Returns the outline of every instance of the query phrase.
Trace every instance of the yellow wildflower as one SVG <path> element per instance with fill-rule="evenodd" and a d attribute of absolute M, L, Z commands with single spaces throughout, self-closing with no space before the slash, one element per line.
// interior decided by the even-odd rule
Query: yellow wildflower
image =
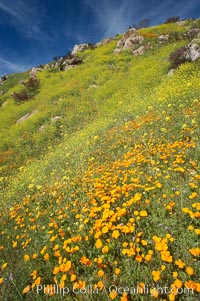
<path fill-rule="evenodd" d="M 159 280 L 160 278 L 160 271 L 153 270 L 152 273 L 153 279 L 155 282 Z"/>
<path fill-rule="evenodd" d="M 118 230 L 114 230 L 112 234 L 112 237 L 116 239 L 118 238 L 120 234 Z"/>
<path fill-rule="evenodd" d="M 193 275 L 194 273 L 194 272 L 193 268 L 189 267 L 186 268 L 186 273 L 189 275 Z"/>
<path fill-rule="evenodd" d="M 25 254 L 24 257 L 24 261 L 29 261 L 30 258 L 29 255 Z"/>
<path fill-rule="evenodd" d="M 116 291 L 112 290 L 109 295 L 112 300 L 116 298 L 117 296 L 117 295 Z"/>
<path fill-rule="evenodd" d="M 8 262 L 4 263 L 1 267 L 2 271 L 3 270 L 7 267 L 8 263 L 6 263 Z"/>
<path fill-rule="evenodd" d="M 99 270 L 98 272 L 98 276 L 101 277 L 104 275 L 104 271 L 103 270 Z"/>
<path fill-rule="evenodd" d="M 96 243 L 95 244 L 96 248 L 101 248 L 102 247 L 102 243 L 101 239 L 97 239 Z"/>
<path fill-rule="evenodd" d="M 25 294 L 29 292 L 31 288 L 31 286 L 29 285 L 27 286 L 23 289 L 22 294 Z"/>

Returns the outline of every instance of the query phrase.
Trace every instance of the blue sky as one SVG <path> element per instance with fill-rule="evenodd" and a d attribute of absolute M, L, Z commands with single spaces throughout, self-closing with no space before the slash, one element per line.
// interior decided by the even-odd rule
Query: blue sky
<path fill-rule="evenodd" d="M 182 18 L 198 18 L 200 15 L 200 4 L 199 0 L 167 0 L 163 1 L 155 0 L 0 0 L 0 75 L 7 73 L 21 72 L 31 67 L 51 61 L 54 56 L 64 55 L 73 48 L 73 44 L 78 44 L 86 42 L 96 43 L 105 37 L 114 35 L 118 33 L 123 32 L 131 25 L 138 22 L 143 19 L 149 18 L 151 25 L 162 23 L 169 17 L 174 16 L 179 16 Z"/>

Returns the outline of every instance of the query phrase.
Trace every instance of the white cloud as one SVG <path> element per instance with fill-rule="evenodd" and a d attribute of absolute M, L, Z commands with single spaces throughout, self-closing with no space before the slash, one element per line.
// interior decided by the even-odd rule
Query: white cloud
<path fill-rule="evenodd" d="M 14 72 L 14 73 L 21 72 L 25 71 L 26 70 L 31 67 L 29 65 L 25 65 L 17 64 L 2 57 L 0 57 L 0 74 Z"/>
<path fill-rule="evenodd" d="M 132 23 L 134 23 L 134 18 L 138 17 L 137 16 L 136 13 L 138 8 L 138 4 L 136 5 L 135 1 L 129 0 L 125 1 L 105 0 L 100 1 L 96 0 L 90 1 L 91 0 L 86 0 L 86 3 L 90 8 L 95 15 L 99 23 L 99 25 L 104 33 L 104 36 L 111 36 L 117 33 L 119 33 L 127 29 L 131 24 Z"/>
<path fill-rule="evenodd" d="M 0 0 L 0 10 L 4 12 L 5 14 L 9 15 L 9 18 L 5 18 L 5 22 L 14 28 L 24 36 L 28 38 L 40 40 L 52 40 L 52 37 L 41 30 L 41 24 L 45 16 L 45 9 L 38 0 L 34 0 L 28 1 L 28 5 L 26 0 Z"/>
<path fill-rule="evenodd" d="M 172 0 L 166 1 L 154 0 L 150 1 L 130 0 L 100 0 L 85 0 L 86 5 L 90 8 L 96 19 L 105 37 L 106 36 L 113 35 L 124 31 L 130 26 L 146 18 L 149 18 L 151 23 L 157 24 L 164 21 L 169 17 L 174 16 L 179 16 L 183 18 L 188 18 L 193 11 L 199 7 L 199 0 L 189 0 L 191 1 L 182 0 L 176 1 Z"/>

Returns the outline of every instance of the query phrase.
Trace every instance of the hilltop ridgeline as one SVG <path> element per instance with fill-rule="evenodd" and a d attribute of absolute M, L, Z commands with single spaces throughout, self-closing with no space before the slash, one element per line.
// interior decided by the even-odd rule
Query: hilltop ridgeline
<path fill-rule="evenodd" d="M 74 46 L 72 51 L 68 54 L 64 56 L 58 56 L 54 58 L 54 62 L 51 62 L 45 65 L 41 65 L 36 67 L 33 67 L 30 72 L 30 76 L 35 76 L 37 72 L 44 70 L 57 68 L 61 71 L 65 71 L 73 68 L 83 63 L 82 59 L 77 57 L 79 53 L 90 49 L 93 50 L 100 46 L 104 46 L 111 42 L 111 41 L 118 40 L 116 47 L 113 52 L 115 54 L 128 50 L 131 51 L 134 56 L 138 56 L 142 55 L 145 51 L 154 47 L 155 43 L 159 45 L 169 43 L 175 40 L 179 41 L 183 39 L 188 39 L 189 43 L 185 47 L 175 54 L 176 58 L 179 62 L 192 61 L 197 60 L 200 56 L 200 30 L 197 26 L 193 28 L 189 27 L 184 33 L 179 33 L 175 31 L 168 34 L 155 34 L 157 33 L 150 34 L 143 32 L 141 28 L 139 31 L 134 28 L 130 28 L 122 34 L 122 38 L 120 39 L 118 38 L 119 34 L 114 37 L 105 38 L 101 41 L 95 44 L 89 43 L 85 43 Z M 8 75 L 5 75 L 0 78 L 0 86 L 8 79 Z M 178 26 L 183 27 L 187 22 L 187 20 L 183 21 L 179 21 L 175 22 Z M 1 96 L 6 93 L 6 90 L 2 90 L 0 93 Z M 173 67 L 177 67 L 179 64 L 174 63 Z"/>
<path fill-rule="evenodd" d="M 42 68 L 46 69 L 51 68 L 59 68 L 61 71 L 68 70 L 75 67 L 84 61 L 76 57 L 79 53 L 89 49 L 93 50 L 97 47 L 106 45 L 112 41 L 118 40 L 116 47 L 113 52 L 115 54 L 128 50 L 131 51 L 134 56 L 139 56 L 143 54 L 145 50 L 152 49 L 155 44 L 156 43 L 160 45 L 169 43 L 174 40 L 189 39 L 189 42 L 185 49 L 184 53 L 182 53 L 182 59 L 186 61 L 194 61 L 200 57 L 200 29 L 196 28 L 188 29 L 184 34 L 176 35 L 174 32 L 170 34 L 157 34 L 149 35 L 142 32 L 142 30 L 139 31 L 134 28 L 130 28 L 125 32 L 124 32 L 121 39 L 119 39 L 117 34 L 115 37 L 106 38 L 96 44 L 86 43 L 74 46 L 72 51 L 69 55 L 62 57 L 57 57 L 56 62 L 47 64 L 44 66 L 37 67 L 30 72 L 42 71 Z M 185 23 L 185 21 L 176 22 L 179 26 L 183 26 Z M 149 37 L 153 38 L 153 42 L 149 41 Z"/>

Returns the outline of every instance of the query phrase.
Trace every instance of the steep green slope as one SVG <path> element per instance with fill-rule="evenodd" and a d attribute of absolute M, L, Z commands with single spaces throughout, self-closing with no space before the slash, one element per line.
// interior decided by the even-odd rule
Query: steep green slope
<path fill-rule="evenodd" d="M 26 161 L 37 157 L 42 154 L 44 149 L 51 145 L 58 143 L 59 140 L 76 132 L 83 128 L 86 129 L 94 120 L 100 122 L 112 125 L 113 120 L 117 118 L 119 120 L 132 114 L 133 110 L 142 111 L 150 104 L 154 96 L 154 88 L 162 82 L 167 76 L 167 71 L 169 67 L 169 63 L 166 59 L 169 54 L 176 48 L 186 42 L 175 43 L 162 48 L 155 54 L 155 50 L 148 51 L 145 56 L 139 57 L 133 57 L 131 53 L 124 53 L 114 56 L 113 52 L 116 42 L 106 47 L 102 47 L 93 51 L 84 52 L 85 62 L 82 66 L 64 73 L 58 72 L 44 71 L 38 75 L 41 81 L 41 85 L 40 90 L 33 100 L 17 105 L 10 99 L 1 111 L 1 118 L 3 126 L 0 138 L 5 162 L 3 169 L 6 175 L 15 173 L 16 169 L 23 165 Z M 21 124 L 16 124 L 19 119 L 28 113 L 36 113 Z M 54 123 L 50 119 L 55 116 L 61 116 L 64 118 Z M 16 87 L 16 91 L 22 88 Z"/>
<path fill-rule="evenodd" d="M 176 24 L 165 24 L 157 27 L 139 30 L 145 37 L 145 43 L 151 42 L 152 48 L 145 51 L 143 55 L 135 57 L 128 51 L 113 55 L 117 41 L 113 41 L 106 45 L 79 54 L 85 63 L 64 73 L 54 68 L 37 74 L 40 81 L 40 87 L 33 99 L 17 105 L 11 97 L 1 109 L 2 131 L 0 138 L 2 155 L 1 230 L 2 239 L 0 246 L 1 257 L 0 288 L 3 300 L 110 300 L 197 300 L 200 291 L 199 242 L 200 228 L 199 224 L 200 210 L 199 193 L 200 169 L 199 135 L 200 113 L 199 99 L 200 95 L 200 61 L 182 64 L 172 76 L 168 75 L 170 64 L 168 57 L 176 49 L 188 44 L 188 40 L 183 36 L 188 24 L 182 27 Z M 158 34 L 171 34 L 169 42 L 165 44 L 158 44 Z M 19 119 L 28 113 L 33 114 L 19 124 Z M 9 91 L 20 91 L 23 86 L 18 84 Z M 56 116 L 63 117 L 54 121 Z"/>
<path fill-rule="evenodd" d="M 3 92 L 0 101 L 0 105 L 1 105 L 6 101 L 9 96 L 10 92 L 11 89 L 21 81 L 27 79 L 28 77 L 28 72 L 22 72 L 24 73 L 14 74 L 9 75 L 8 79 L 1 85 L 0 86 L 0 96 L 2 91 Z"/>

